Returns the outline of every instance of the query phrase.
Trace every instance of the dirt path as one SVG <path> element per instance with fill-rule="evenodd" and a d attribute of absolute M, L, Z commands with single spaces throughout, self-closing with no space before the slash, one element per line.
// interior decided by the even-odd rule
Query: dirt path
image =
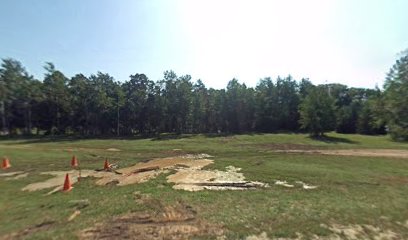
<path fill-rule="evenodd" d="M 273 150 L 273 152 L 284 153 L 308 154 L 320 154 L 327 155 L 350 156 L 355 156 L 378 157 L 383 157 L 404 158 L 408 158 L 408 150 L 383 149 L 350 149 L 328 150 L 320 150 L 316 149 L 312 150 L 298 149 L 286 149 L 284 150 Z"/>

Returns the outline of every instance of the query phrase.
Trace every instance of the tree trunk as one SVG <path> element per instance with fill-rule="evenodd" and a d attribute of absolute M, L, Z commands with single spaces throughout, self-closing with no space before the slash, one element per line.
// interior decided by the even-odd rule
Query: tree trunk
<path fill-rule="evenodd" d="M 60 116 L 59 107 L 57 104 L 56 122 L 56 126 L 58 133 L 56 134 L 59 134 L 60 128 L 60 118 L 59 120 Z"/>
<path fill-rule="evenodd" d="M 26 101 L 24 104 L 26 112 L 25 110 L 25 134 L 31 135 L 32 131 L 31 133 L 32 128 L 31 117 L 32 112 L 31 111 L 31 107 Z"/>
<path fill-rule="evenodd" d="M 1 106 L 0 106 L 2 118 L 2 128 L 3 134 L 5 134 L 9 131 L 7 131 L 6 122 L 5 107 L 4 101 L 1 101 Z"/>
<path fill-rule="evenodd" d="M 121 135 L 120 134 L 119 130 L 120 126 L 120 122 L 119 117 L 120 119 L 119 103 L 119 98 L 117 98 L 117 131 L 116 129 L 117 133 L 117 136 Z"/>
<path fill-rule="evenodd" d="M 31 135 L 32 133 L 32 114 L 31 107 L 29 107 L 28 110 L 28 134 Z"/>

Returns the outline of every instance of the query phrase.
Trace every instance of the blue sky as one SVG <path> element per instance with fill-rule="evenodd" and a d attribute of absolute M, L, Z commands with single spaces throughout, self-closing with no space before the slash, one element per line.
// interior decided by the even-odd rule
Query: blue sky
<path fill-rule="evenodd" d="M 69 78 L 78 72 L 89 75 L 98 71 L 107 72 L 120 81 L 128 80 L 129 74 L 144 73 L 152 80 L 162 79 L 163 71 L 173 69 L 178 75 L 191 74 L 194 80 L 200 78 L 208 87 L 223 88 L 234 77 L 250 86 L 255 86 L 259 79 L 267 76 L 276 77 L 290 74 L 296 78 L 307 77 L 314 83 L 335 82 L 357 87 L 373 87 L 377 84 L 381 87 L 386 73 L 401 51 L 408 48 L 408 1 L 404 0 L 285 0 L 246 0 L 119 0 L 68 0 L 1 0 L 0 5 L 0 58 L 10 57 L 21 61 L 28 71 L 40 80 L 44 76 L 43 63 L 50 61 Z"/>

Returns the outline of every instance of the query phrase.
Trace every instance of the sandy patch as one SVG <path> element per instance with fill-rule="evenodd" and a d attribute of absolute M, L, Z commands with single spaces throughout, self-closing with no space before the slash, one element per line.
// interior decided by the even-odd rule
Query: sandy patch
<path fill-rule="evenodd" d="M 310 189 L 315 189 L 319 186 L 315 186 L 307 184 L 301 181 L 296 181 L 296 183 L 302 185 L 302 188 L 307 190 Z"/>
<path fill-rule="evenodd" d="M 213 156 L 206 154 L 203 153 L 199 154 L 186 154 L 180 157 L 183 157 L 181 158 L 194 159 L 199 159 L 212 158 Z"/>
<path fill-rule="evenodd" d="M 154 212 L 136 212 L 120 216 L 106 222 L 84 230 L 79 233 L 79 239 L 155 239 L 166 239 L 170 240 L 175 239 L 189 239 L 202 236 L 219 236 L 223 234 L 222 227 L 212 224 L 210 224 L 197 218 L 197 214 L 192 207 L 180 203 L 170 206 L 163 206 L 159 203 Z"/>
<path fill-rule="evenodd" d="M 268 237 L 266 232 L 262 232 L 261 234 L 257 235 L 251 235 L 247 237 L 246 236 L 246 240 L 271 240 Z"/>
<path fill-rule="evenodd" d="M 23 174 L 15 175 L 16 176 L 6 178 L 5 180 L 16 180 L 27 177 L 28 175 L 28 173 L 21 173 Z"/>
<path fill-rule="evenodd" d="M 279 240 L 298 240 L 302 239 L 323 240 L 339 240 L 343 239 L 354 240 L 368 239 L 379 240 L 396 240 L 403 239 L 402 235 L 394 232 L 388 229 L 383 229 L 370 225 L 345 225 L 335 224 L 328 226 L 322 224 L 322 227 L 329 229 L 332 233 L 327 236 L 320 236 L 314 235 L 310 237 L 303 236 L 302 234 L 298 233 L 296 238 L 269 238 L 265 232 L 258 235 L 251 235 L 246 238 L 246 240 L 268 240 L 272 239 Z"/>
<path fill-rule="evenodd" d="M 40 173 L 43 175 L 50 175 L 54 177 L 44 181 L 30 184 L 21 189 L 24 191 L 34 191 L 46 189 L 51 188 L 56 188 L 49 193 L 49 194 L 57 191 L 62 189 L 65 179 L 65 176 L 68 172 L 70 179 L 72 185 L 78 182 L 79 172 L 78 170 L 72 170 L 68 171 L 52 171 Z M 109 177 L 116 174 L 115 173 L 102 171 L 86 170 L 81 170 L 81 177 L 97 177 L 95 178 Z"/>
<path fill-rule="evenodd" d="M 106 151 L 120 152 L 122 150 L 115 148 L 110 148 L 106 149 Z"/>
<path fill-rule="evenodd" d="M 226 171 L 212 170 L 203 170 L 200 168 L 184 168 L 178 169 L 176 173 L 167 177 L 168 182 L 175 183 L 174 187 L 172 188 L 185 190 L 189 191 L 212 190 L 236 190 L 253 189 L 259 187 L 265 187 L 268 185 L 263 183 L 257 182 L 253 182 L 245 181 L 244 174 L 237 172 L 241 170 L 232 166 L 226 167 Z"/>
<path fill-rule="evenodd" d="M 28 173 L 25 173 L 21 171 L 18 171 L 14 172 L 4 173 L 0 174 L 0 177 L 6 177 L 5 180 L 16 180 L 27 177 L 28 175 Z"/>
<path fill-rule="evenodd" d="M 285 181 L 282 181 L 278 180 L 276 182 L 275 180 L 275 185 L 278 185 L 290 188 L 292 188 L 295 186 L 291 184 L 289 184 Z"/>
<path fill-rule="evenodd" d="M 80 215 L 81 211 L 80 210 L 76 210 L 68 217 L 67 221 L 69 222 L 73 220 L 78 216 Z"/>
<path fill-rule="evenodd" d="M 318 186 L 315 186 L 307 184 L 301 181 L 295 181 L 295 184 L 290 184 L 286 181 L 276 180 L 275 183 L 275 185 L 277 185 L 289 188 L 294 188 L 296 186 L 301 186 L 302 188 L 307 190 L 314 189 L 318 188 Z"/>
<path fill-rule="evenodd" d="M 25 173 L 21 171 L 17 171 L 15 172 L 10 172 L 4 173 L 0 173 L 0 177 L 9 177 Z"/>
<path fill-rule="evenodd" d="M 229 166 L 226 171 L 211 170 L 203 170 L 204 167 L 213 163 L 213 160 L 204 158 L 210 155 L 202 154 L 194 155 L 191 154 L 182 156 L 156 159 L 146 162 L 142 162 L 126 168 L 119 169 L 113 172 L 109 171 L 81 170 L 81 177 L 93 177 L 97 178 L 96 185 L 116 185 L 120 186 L 145 182 L 163 173 L 167 173 L 171 170 L 175 170 L 176 173 L 168 176 L 168 182 L 174 183 L 174 188 L 191 191 L 195 191 L 207 189 L 212 190 L 234 190 L 251 189 L 259 187 L 266 187 L 267 185 L 263 183 L 245 181 L 243 174 L 238 172 L 240 169 Z M 70 171 L 54 171 L 41 173 L 41 174 L 54 176 L 54 177 L 42 182 L 33 183 L 28 185 L 21 190 L 26 191 L 34 191 L 51 188 L 55 188 L 48 194 L 61 190 L 67 173 L 70 174 L 71 184 L 78 183 L 79 171 L 75 170 Z"/>
<path fill-rule="evenodd" d="M 355 156 L 378 157 L 385 157 L 404 158 L 408 158 L 408 150 L 383 149 L 355 149 L 333 150 L 321 150 L 315 149 L 317 150 L 294 149 L 285 149 L 283 150 L 273 150 L 273 152 L 282 153 L 308 154 L 318 154 L 327 155 L 350 156 Z"/>
<path fill-rule="evenodd" d="M 388 229 L 383 229 L 370 225 L 349 225 L 345 226 L 343 225 L 335 224 L 328 227 L 334 234 L 334 236 L 339 236 L 339 237 L 343 235 L 347 237 L 347 239 L 353 240 L 366 239 L 373 239 L 377 240 L 388 239 L 392 240 L 393 239 L 402 239 L 402 236 Z"/>

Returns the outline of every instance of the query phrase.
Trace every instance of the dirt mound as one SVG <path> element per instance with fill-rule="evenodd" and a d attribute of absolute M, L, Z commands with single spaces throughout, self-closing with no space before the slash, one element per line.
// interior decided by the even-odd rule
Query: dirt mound
<path fill-rule="evenodd" d="M 147 162 L 141 162 L 129 167 L 112 171 L 105 171 L 83 170 L 80 172 L 76 170 L 66 171 L 54 171 L 41 173 L 48 175 L 53 175 L 54 177 L 43 182 L 33 183 L 26 186 L 21 190 L 28 191 L 34 191 L 55 187 L 49 194 L 53 193 L 62 189 L 62 185 L 66 174 L 70 174 L 72 184 L 78 182 L 79 173 L 83 177 L 97 177 L 96 184 L 101 185 L 116 185 L 120 186 L 145 182 L 163 173 L 167 173 L 170 170 L 174 170 L 177 172 L 168 177 L 168 182 L 175 183 L 174 189 L 182 189 L 190 191 L 195 191 L 207 189 L 212 190 L 238 190 L 255 188 L 260 187 L 266 187 L 267 185 L 262 183 L 245 181 L 243 174 L 238 172 L 240 170 L 231 166 L 227 168 L 227 171 L 209 170 L 203 170 L 204 167 L 213 163 L 213 160 L 204 158 L 210 155 L 203 154 L 193 155 L 190 154 L 177 157 L 154 159 Z"/>
<path fill-rule="evenodd" d="M 377 157 L 387 157 L 404 158 L 408 158 L 408 150 L 383 149 L 355 149 L 333 150 L 321 150 L 317 149 L 313 150 L 301 149 L 287 149 L 283 150 L 273 150 L 273 152 L 284 153 L 310 154 L 336 155 L 343 156 L 354 156 Z"/>
<path fill-rule="evenodd" d="M 189 239 L 194 237 L 207 236 L 219 236 L 223 234 L 223 229 L 219 226 L 213 225 L 201 220 L 196 217 L 196 212 L 189 206 L 179 203 L 173 206 L 165 206 L 153 213 L 147 212 L 137 212 L 124 215 L 115 218 L 109 221 L 84 230 L 79 235 L 79 239 L 149 239 L 153 240 L 164 239 Z"/>
<path fill-rule="evenodd" d="M 118 170 L 118 172 L 123 173 L 120 175 L 112 175 L 99 179 L 96 183 L 99 185 L 105 185 L 109 183 L 117 183 L 118 186 L 145 182 L 156 177 L 162 173 L 164 173 L 171 169 L 175 169 L 180 166 L 184 166 L 188 168 L 200 169 L 208 165 L 213 163 L 213 160 L 205 159 L 195 159 L 198 157 L 188 156 L 179 156 L 181 157 L 162 158 L 136 164 L 136 165 Z"/>
<path fill-rule="evenodd" d="M 181 189 L 189 191 L 198 191 L 206 189 L 209 190 L 236 190 L 253 189 L 259 187 L 265 187 L 268 185 L 263 183 L 257 182 L 253 182 L 245 181 L 245 178 L 243 174 L 238 172 L 241 169 L 230 166 L 225 171 L 213 170 L 205 170 L 194 168 L 190 168 L 180 169 L 174 174 L 167 177 L 168 181 L 176 184 L 172 187 L 176 189 Z"/>

